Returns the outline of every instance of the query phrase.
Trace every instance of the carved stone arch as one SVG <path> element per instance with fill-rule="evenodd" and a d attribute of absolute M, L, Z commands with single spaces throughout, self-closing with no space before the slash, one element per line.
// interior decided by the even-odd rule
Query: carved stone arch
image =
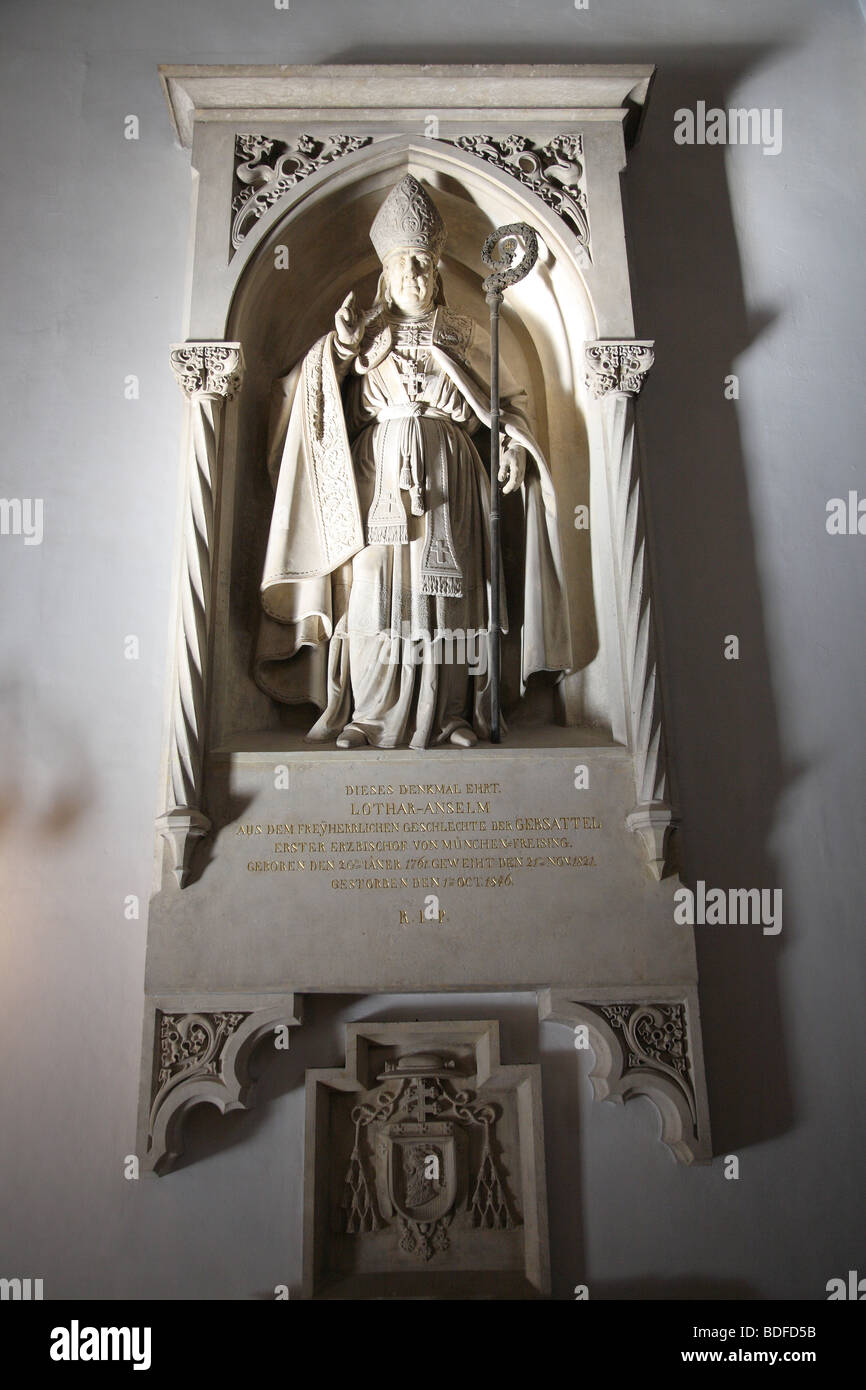
<path fill-rule="evenodd" d="M 574 991 L 544 990 L 539 995 L 539 1019 L 566 1024 L 574 1031 L 576 1047 L 583 1049 L 580 1027 L 586 1028 L 586 1043 L 595 1056 L 590 1075 L 594 1097 L 621 1105 L 637 1095 L 651 1099 L 661 1119 L 660 1138 L 683 1164 L 710 1163 L 712 1153 L 696 989 L 674 991 L 661 986 L 640 992 L 633 990 Z"/>
<path fill-rule="evenodd" d="M 211 644 L 214 670 L 207 737 L 202 730 L 205 694 L 194 700 L 194 749 L 186 748 L 190 700 L 179 699 L 171 796 L 159 827 L 172 843 L 174 869 L 182 886 L 187 880 L 191 845 L 208 831 L 209 819 L 202 815 L 201 748 L 225 748 L 246 730 L 276 732 L 275 723 L 302 732 L 303 711 L 281 712 L 252 682 L 249 643 L 260 614 L 256 579 L 272 500 L 266 470 L 268 400 L 273 380 L 288 370 L 332 323 L 334 310 L 351 288 L 371 296 L 379 268 L 366 232 L 394 180 L 409 168 L 432 186 L 451 230 L 444 263 L 454 306 L 483 322 L 479 249 L 492 226 L 527 219 L 540 230 L 547 251 L 536 268 L 509 296 L 502 320 L 502 359 L 527 386 L 537 434 L 551 463 L 558 498 L 570 608 L 575 669 L 554 690 L 556 720 L 590 731 L 586 742 L 621 744 L 632 753 L 635 798 L 626 823 L 639 839 L 652 878 L 665 874 L 673 812 L 664 741 L 639 466 L 633 419 L 634 401 L 652 358 L 652 343 L 634 341 L 620 222 L 601 213 L 590 267 L 580 266 L 571 230 L 530 186 L 499 165 L 448 141 L 405 135 L 377 139 L 316 169 L 289 189 L 259 220 L 230 264 L 202 279 L 209 312 L 204 320 L 194 299 L 191 322 L 229 335 L 221 345 L 243 350 L 247 358 L 244 388 L 228 420 L 224 449 L 215 430 L 203 429 L 194 460 L 206 459 L 214 505 L 220 491 L 217 583 L 235 596 L 231 620 L 218 617 Z M 196 618 L 194 650 L 179 648 L 178 670 L 198 671 L 205 624 Z M 174 772 L 189 761 L 193 788 L 178 800 Z M 290 264 L 277 272 L 273 252 L 285 244 Z M 542 723 L 551 717 L 548 691 L 530 691 L 543 702 Z M 579 511 L 592 517 L 591 527 L 580 529 Z M 210 538 L 204 548 L 210 584 Z M 204 542 L 196 532 L 196 564 Z"/>
<path fill-rule="evenodd" d="M 558 498 L 572 605 L 572 633 L 576 670 L 556 689 L 557 718 L 568 725 L 590 725 L 614 739 L 613 729 L 622 727 L 622 697 L 615 675 L 619 647 L 614 617 L 591 600 L 599 585 L 599 567 L 610 567 L 608 498 L 601 466 L 591 469 L 583 344 L 596 335 L 598 319 L 571 232 L 546 203 L 519 179 L 471 153 L 443 141 L 399 136 L 383 139 L 332 161 L 292 188 L 261 217 L 230 264 L 231 290 L 224 330 L 243 343 L 247 365 L 246 388 L 237 413 L 234 496 L 227 506 L 268 506 L 258 480 L 240 479 L 244 469 L 263 469 L 262 419 L 272 380 L 291 369 L 315 339 L 332 326 L 334 312 L 350 290 L 371 298 L 380 268 L 368 236 L 369 225 L 388 191 L 405 171 L 427 182 L 449 228 L 442 269 L 450 304 L 486 327 L 488 315 L 482 290 L 481 246 L 493 226 L 526 219 L 539 231 L 545 247 L 530 280 L 510 290 L 502 320 L 502 355 L 513 376 L 526 382 L 535 429 L 551 463 Z M 588 502 L 595 520 L 594 541 L 570 524 L 576 508 Z M 243 696 L 253 727 L 267 717 L 261 694 L 248 688 Z M 289 268 L 276 271 L 276 251 L 286 246 Z M 232 533 L 226 526 L 222 534 L 230 548 Z"/>
<path fill-rule="evenodd" d="M 169 1172 L 184 1151 L 183 1132 L 187 1114 L 198 1104 L 212 1104 L 223 1114 L 253 1107 L 257 1084 L 250 1078 L 249 1063 L 259 1043 L 268 1035 L 276 1036 L 284 1028 L 287 1048 L 290 1029 L 302 1023 L 301 1000 L 294 995 L 260 996 L 239 994 L 196 999 L 169 996 L 148 1000 L 145 1024 L 145 1058 L 151 1058 L 149 1095 L 142 1095 L 142 1130 L 138 1146 L 142 1171 L 162 1175 Z"/>
<path fill-rule="evenodd" d="M 407 171 L 428 182 L 450 230 L 443 260 L 446 275 L 464 298 L 453 306 L 485 323 L 488 316 L 480 283 L 486 272 L 480 257 L 481 244 L 493 226 L 526 219 L 542 234 L 542 252 L 531 283 L 513 287 L 504 310 L 502 349 L 506 362 L 510 356 L 531 374 L 530 393 L 543 415 L 541 443 L 548 447 L 546 393 L 550 389 L 571 400 L 584 394 L 584 343 L 598 332 L 598 317 L 568 229 L 544 202 L 514 176 L 447 142 L 401 136 L 384 139 L 334 161 L 293 187 L 261 217 L 231 266 L 232 280 L 225 330 L 250 344 L 250 329 L 261 335 L 262 317 L 290 295 L 273 292 L 272 268 L 276 249 L 285 245 L 291 262 L 279 281 L 290 286 L 295 278 L 302 280 L 306 312 L 286 315 L 288 327 L 283 358 L 296 360 L 316 331 L 331 326 L 336 299 L 363 280 L 378 278 L 379 266 L 367 234 L 373 216 L 392 185 Z"/>
<path fill-rule="evenodd" d="M 285 228 L 300 213 L 306 214 L 349 189 L 358 199 L 373 190 L 372 209 L 404 173 L 410 172 L 444 195 L 457 189 L 470 194 L 494 225 L 526 219 L 539 231 L 548 254 L 540 261 L 554 259 L 573 277 L 575 289 L 586 300 L 587 314 L 581 316 L 587 339 L 599 333 L 599 317 L 575 237 L 567 223 L 515 173 L 447 140 L 398 135 L 384 138 L 334 159 L 291 187 L 260 217 L 227 267 L 225 276 L 231 302 L 227 305 L 226 334 L 236 319 L 239 298 L 244 292 L 244 277 L 265 243 L 274 244 L 274 231 Z M 474 255 L 473 264 L 481 274 L 479 254 Z M 449 228 L 449 246 L 453 247 L 453 234 Z M 372 250 L 365 247 L 373 261 Z"/>

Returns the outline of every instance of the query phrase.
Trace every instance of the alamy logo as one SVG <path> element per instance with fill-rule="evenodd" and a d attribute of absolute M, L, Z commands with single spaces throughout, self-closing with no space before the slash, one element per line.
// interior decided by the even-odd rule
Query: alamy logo
<path fill-rule="evenodd" d="M 25 545 L 41 545 L 43 538 L 43 518 L 44 506 L 42 498 L 0 498 L 0 536 L 14 535 L 23 537 Z"/>
<path fill-rule="evenodd" d="M 0 1301 L 27 1301 L 43 1299 L 43 1278 L 0 1278 Z"/>
<path fill-rule="evenodd" d="M 866 1301 L 866 1278 L 860 1278 L 857 1270 L 849 1270 L 847 1280 L 840 1277 L 830 1279 L 826 1284 L 827 1300 L 832 1301 L 848 1300 L 853 1301 Z"/>
<path fill-rule="evenodd" d="M 866 535 L 866 498 L 860 498 L 856 490 L 849 490 L 847 499 L 833 498 L 826 503 L 826 529 L 829 535 Z"/>
<path fill-rule="evenodd" d="M 782 930 L 782 889 L 734 889 L 708 888 L 703 880 L 697 880 L 695 893 L 687 887 L 680 887 L 674 894 L 674 921 L 680 925 L 762 925 L 764 935 L 776 935 Z"/>
<path fill-rule="evenodd" d="M 385 631 L 379 650 L 379 660 L 386 665 L 418 665 L 424 663 L 449 666 L 467 666 L 470 676 L 483 676 L 487 670 L 487 630 L 436 628 L 432 634 L 420 629 L 414 629 L 403 619 L 399 633 L 395 627 Z"/>
<path fill-rule="evenodd" d="M 108 1327 L 80 1326 L 78 1320 L 72 1320 L 69 1327 L 55 1327 L 51 1333 L 50 1357 L 56 1361 L 132 1361 L 134 1370 L 148 1370 L 151 1365 L 151 1341 L 152 1331 L 150 1327 Z"/>
<path fill-rule="evenodd" d="M 750 144 L 763 146 L 763 155 L 778 155 L 782 148 L 782 109 L 732 108 L 727 111 L 720 108 L 708 108 L 705 101 L 697 101 L 695 111 L 682 107 L 674 113 L 674 142 L 681 145 L 735 145 Z"/>

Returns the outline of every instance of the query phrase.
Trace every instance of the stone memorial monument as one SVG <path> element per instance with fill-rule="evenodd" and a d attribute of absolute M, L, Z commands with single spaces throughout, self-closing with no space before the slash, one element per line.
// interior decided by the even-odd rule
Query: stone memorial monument
<path fill-rule="evenodd" d="M 286 1045 L 306 992 L 535 990 L 541 1017 L 567 1026 L 593 1050 L 592 1084 L 600 1099 L 649 1095 L 660 1113 L 662 1139 L 685 1164 L 711 1157 L 692 929 L 674 920 L 676 804 L 667 760 L 634 409 L 653 361 L 653 341 L 635 337 L 619 184 L 652 80 L 648 66 L 162 68 L 172 120 L 197 174 L 185 339 L 171 348 L 171 365 L 187 400 L 175 583 L 177 627 L 168 701 L 154 887 L 149 912 L 139 1149 L 144 1168 L 162 1175 L 182 1152 L 184 1115 L 202 1101 L 226 1110 L 252 1103 L 249 1060 L 257 1046 Z M 352 1025 L 345 1070 L 308 1073 L 305 1289 L 307 1297 L 544 1296 L 548 1291 L 545 1181 L 537 1078 L 532 1067 L 500 1064 L 495 1024 Z M 538 262 L 492 306 L 481 251 L 495 243 L 500 267 L 520 254 L 518 227 L 538 248 Z"/>

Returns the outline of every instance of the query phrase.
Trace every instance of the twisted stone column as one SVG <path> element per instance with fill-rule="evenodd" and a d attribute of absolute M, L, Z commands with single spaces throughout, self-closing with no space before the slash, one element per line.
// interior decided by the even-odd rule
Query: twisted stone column
<path fill-rule="evenodd" d="M 636 804 L 626 823 L 642 839 L 651 873 L 658 879 L 663 874 L 671 813 L 652 613 L 652 603 L 637 453 L 634 438 L 634 404 L 654 359 L 652 341 L 606 341 L 585 344 L 586 382 L 601 411 L 611 509 L 618 606 L 625 668 L 629 745 L 633 756 Z"/>
<path fill-rule="evenodd" d="M 178 621 L 165 809 L 156 825 L 171 847 L 174 871 L 180 887 L 186 886 L 194 844 L 210 831 L 210 822 L 201 810 L 204 725 L 205 717 L 214 515 L 218 482 L 224 406 L 240 388 L 243 366 L 241 343 L 192 342 L 171 346 L 171 367 L 188 400 L 190 411 L 183 524 L 183 547 L 179 580 Z"/>

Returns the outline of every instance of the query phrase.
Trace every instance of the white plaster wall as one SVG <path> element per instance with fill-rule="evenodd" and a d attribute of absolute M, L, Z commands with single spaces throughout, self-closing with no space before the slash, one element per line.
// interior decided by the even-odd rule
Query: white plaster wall
<path fill-rule="evenodd" d="M 260 1109 L 224 1119 L 201 1110 L 188 1122 L 190 1166 L 161 1181 L 125 1183 L 122 1158 L 133 1148 L 145 931 L 167 639 L 181 400 L 167 365 L 166 345 L 181 336 L 190 189 L 188 155 L 175 147 L 156 73 L 157 62 L 480 61 L 655 61 L 660 70 L 628 180 L 639 336 L 657 338 L 657 363 L 640 407 L 670 709 L 690 877 L 728 886 L 782 886 L 782 936 L 766 938 L 753 928 L 699 929 L 705 1044 L 716 1151 L 740 1155 L 740 1179 L 678 1168 L 656 1140 L 656 1116 L 645 1100 L 621 1109 L 591 1104 L 585 1069 L 564 1029 L 542 1029 L 555 1289 L 562 1298 L 583 1281 L 595 1296 L 823 1297 L 827 1279 L 864 1266 L 862 1161 L 864 1124 L 860 1018 L 863 994 L 864 538 L 827 536 L 826 499 L 866 486 L 861 331 L 863 297 L 863 16 L 854 0 L 664 0 L 592 0 L 586 12 L 563 0 L 294 0 L 286 13 L 264 0 L 89 0 L 88 4 L 6 2 L 3 25 L 0 262 L 3 289 L 1 497 L 44 498 L 44 543 L 0 536 L 0 1183 L 0 1275 L 43 1277 L 46 1297 L 268 1297 L 277 1282 L 299 1282 L 303 1068 L 340 1061 L 342 1017 L 502 1016 L 505 1060 L 532 1060 L 537 1044 L 531 999 L 313 1000 L 292 1052 L 265 1072 Z M 697 101 L 783 109 L 783 152 L 675 146 L 672 112 Z M 741 636 L 740 662 L 721 659 L 726 634 Z M 723 400 L 723 376 L 739 373 L 740 400 Z M 127 113 L 141 118 L 139 142 L 122 138 Z M 140 401 L 124 400 L 126 374 L 140 376 Z M 124 918 L 126 895 L 140 895 L 142 918 Z M 124 637 L 140 639 L 140 660 L 124 660 Z"/>

